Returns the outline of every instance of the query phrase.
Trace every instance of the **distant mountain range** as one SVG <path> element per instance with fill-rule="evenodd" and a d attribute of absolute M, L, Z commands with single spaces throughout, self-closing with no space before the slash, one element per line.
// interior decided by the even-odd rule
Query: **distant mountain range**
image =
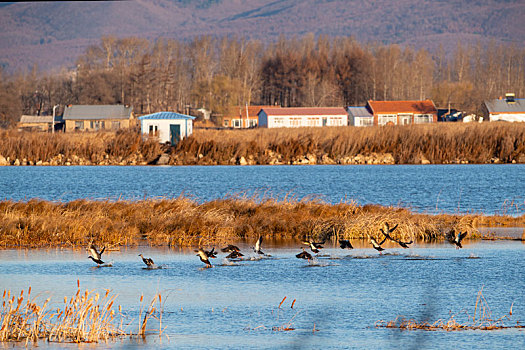
<path fill-rule="evenodd" d="M 280 35 L 300 37 L 308 33 L 336 36 L 353 36 L 361 42 L 394 43 L 433 50 L 441 44 L 447 49 L 454 50 L 459 39 L 463 44 L 497 42 L 515 43 L 519 47 L 525 47 L 525 0 L 353 0 L 195 0 L 132 0 L 127 1 L 83 2 L 27 2 L 5 3 L 0 6 L 0 65 L 10 72 L 20 69 L 28 69 L 36 63 L 42 71 L 64 67 L 73 67 L 76 59 L 88 45 L 99 42 L 100 36 L 111 35 L 118 37 L 137 36 L 152 39 L 163 37 L 186 40 L 198 35 L 236 35 L 268 42 L 276 40 Z"/>

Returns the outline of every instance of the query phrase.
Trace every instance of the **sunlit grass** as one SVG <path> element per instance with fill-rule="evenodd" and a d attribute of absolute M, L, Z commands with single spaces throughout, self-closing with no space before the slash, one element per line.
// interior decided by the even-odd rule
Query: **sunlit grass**
<path fill-rule="evenodd" d="M 162 326 L 162 299 L 160 294 L 156 295 L 144 311 L 143 297 L 141 297 L 141 310 L 139 315 L 140 325 L 139 330 L 135 333 L 125 330 L 131 321 L 122 314 L 121 305 L 115 310 L 116 296 L 106 289 L 104 295 L 88 290 L 82 291 L 77 280 L 77 291 L 75 295 L 69 298 L 64 296 L 63 306 L 55 309 L 48 308 L 51 299 L 47 298 L 43 303 L 38 301 L 38 296 L 33 296 L 30 286 L 26 295 L 22 289 L 19 296 L 12 295 L 11 290 L 4 290 L 3 295 L 2 307 L 0 311 L 0 342 L 16 341 L 14 342 L 36 343 L 40 340 L 46 340 L 50 342 L 63 342 L 86 343 L 114 340 L 121 337 L 145 336 L 152 333 L 161 335 L 163 331 Z M 148 320 L 153 317 L 159 320 L 159 329 L 150 331 L 146 328 Z M 157 302 L 161 305 L 159 311 L 156 307 Z"/>
<path fill-rule="evenodd" d="M 317 199 L 298 200 L 290 196 L 283 200 L 240 197 L 231 197 L 200 203 L 188 197 L 182 196 L 172 199 L 152 199 L 136 201 L 99 201 L 77 200 L 65 203 L 59 203 L 33 199 L 27 202 L 0 201 L 0 247 L 85 247 L 92 241 L 100 245 L 117 246 L 147 245 L 154 246 L 199 246 L 207 244 L 222 244 L 232 240 L 251 240 L 261 236 L 267 239 L 301 239 L 308 237 L 318 240 L 333 239 L 366 239 L 368 234 L 376 238 L 385 222 L 399 225 L 392 236 L 403 241 L 418 240 L 428 241 L 443 240 L 449 231 L 468 232 L 467 239 L 479 237 L 478 226 L 496 225 L 525 226 L 525 214 L 517 217 L 505 216 L 487 216 L 476 214 L 454 215 L 450 214 L 432 215 L 412 212 L 408 209 L 375 205 L 360 206 L 353 202 L 330 204 Z"/>

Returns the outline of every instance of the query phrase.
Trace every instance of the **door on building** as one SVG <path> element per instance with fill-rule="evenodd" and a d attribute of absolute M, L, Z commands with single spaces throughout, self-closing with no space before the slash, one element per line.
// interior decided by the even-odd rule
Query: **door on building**
<path fill-rule="evenodd" d="M 180 125 L 176 124 L 170 124 L 170 139 L 171 145 L 175 145 L 179 142 L 181 138 L 181 134 Z"/>
<path fill-rule="evenodd" d="M 324 117 L 322 119 L 322 126 L 327 126 L 327 119 L 328 118 Z"/>

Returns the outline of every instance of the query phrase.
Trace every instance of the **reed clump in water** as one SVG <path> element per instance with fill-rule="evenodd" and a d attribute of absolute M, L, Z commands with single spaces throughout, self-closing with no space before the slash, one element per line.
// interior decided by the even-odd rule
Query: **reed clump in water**
<path fill-rule="evenodd" d="M 43 304 L 39 304 L 33 295 L 30 286 L 26 296 L 22 290 L 19 296 L 12 295 L 10 290 L 4 290 L 2 306 L 0 310 L 0 342 L 21 341 L 36 343 L 40 340 L 46 340 L 50 342 L 63 342 L 86 343 L 114 340 L 118 337 L 139 335 L 144 336 L 153 331 L 146 331 L 147 320 L 152 317 L 159 319 L 159 325 L 158 335 L 162 333 L 161 319 L 162 307 L 159 312 L 155 307 L 156 301 L 162 302 L 160 294 L 156 295 L 149 306 L 139 331 L 135 334 L 124 329 L 124 318 L 119 305 L 118 310 L 119 324 L 115 318 L 117 313 L 114 309 L 115 296 L 108 289 L 103 296 L 93 291 L 81 291 L 79 282 L 77 281 L 78 288 L 76 294 L 70 298 L 64 297 L 64 306 L 55 310 L 47 309 L 51 298 L 46 299 Z"/>
<path fill-rule="evenodd" d="M 94 241 L 101 245 L 150 245 L 185 246 L 207 244 L 220 244 L 232 240 L 252 239 L 262 236 L 266 239 L 302 239 L 306 237 L 314 239 L 366 239 L 368 234 L 378 236 L 385 221 L 392 225 L 399 224 L 392 236 L 403 241 L 416 240 L 442 240 L 449 231 L 468 232 L 470 238 L 479 236 L 475 223 L 485 220 L 484 216 L 472 214 L 464 215 L 431 215 L 414 213 L 407 209 L 374 205 L 360 206 L 353 202 L 330 204 L 315 198 L 298 200 L 290 196 L 282 200 L 249 198 L 240 196 L 220 199 L 201 203 L 184 196 L 173 199 L 151 199 L 136 201 L 99 201 L 77 200 L 65 203 L 58 203 L 34 199 L 27 202 L 0 201 L 0 247 L 44 247 L 48 246 L 83 247 Z M 525 225 L 525 215 L 518 217 L 494 216 L 491 220 L 501 223 L 511 222 L 515 225 Z"/>
<path fill-rule="evenodd" d="M 380 321 L 376 322 L 376 328 L 396 328 L 406 330 L 423 330 L 432 331 L 441 330 L 450 331 L 473 330 L 494 330 L 512 328 L 525 328 L 524 326 L 517 323 L 514 325 L 506 325 L 503 321 L 509 320 L 512 313 L 512 304 L 509 313 L 496 319 L 492 318 L 492 313 L 488 304 L 482 292 L 482 287 L 477 296 L 473 316 L 471 316 L 465 311 L 461 313 L 466 313 L 466 321 L 460 323 L 457 319 L 457 314 L 451 315 L 448 320 L 440 319 L 432 323 L 424 321 L 417 321 L 413 319 L 407 319 L 401 316 L 391 321 Z"/>

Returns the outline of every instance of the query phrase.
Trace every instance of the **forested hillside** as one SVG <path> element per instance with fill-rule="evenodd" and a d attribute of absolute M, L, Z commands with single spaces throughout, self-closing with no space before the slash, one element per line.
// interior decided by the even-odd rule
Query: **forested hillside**
<path fill-rule="evenodd" d="M 290 38 L 307 34 L 335 36 L 352 36 L 362 44 L 373 43 L 409 45 L 417 49 L 424 48 L 432 52 L 442 45 L 448 50 L 454 50 L 458 39 L 466 45 L 478 43 L 485 45 L 490 42 L 515 44 L 523 48 L 525 41 L 525 2 L 518 0 L 397 0 L 253 0 L 249 1 L 227 0 L 158 0 L 146 1 L 132 0 L 95 2 L 73 1 L 33 2 L 14 2 L 0 7 L 0 65 L 11 72 L 21 69 L 27 69 L 36 64 L 43 70 L 64 66 L 68 68 L 74 67 L 76 58 L 90 45 L 96 43 L 102 36 L 111 35 L 119 37 L 135 36 L 151 40 L 160 37 L 184 41 L 192 40 L 196 35 L 213 35 L 218 37 L 236 35 L 259 40 L 266 43 L 277 41 L 280 35 Z"/>
<path fill-rule="evenodd" d="M 172 40 L 150 40 L 133 37 L 119 39 L 110 36 L 104 37 L 78 57 L 76 69 L 42 75 L 34 71 L 28 74 L 4 75 L 0 81 L 0 127 L 14 126 L 22 114 L 41 115 L 51 113 L 53 105 L 60 104 L 59 114 L 66 104 L 124 104 L 133 106 L 136 115 L 166 110 L 186 113 L 188 107 L 210 109 L 218 123 L 229 107 L 237 105 L 328 106 L 364 105 L 368 99 L 381 100 L 432 99 L 438 108 L 450 106 L 469 112 L 479 113 L 483 100 L 500 97 L 507 92 L 514 92 L 518 98 L 525 96 L 525 49 L 506 45 L 466 46 L 459 44 L 451 57 L 443 49 L 433 55 L 424 49 L 402 48 L 398 45 L 362 44 L 350 37 L 340 38 L 316 37 L 307 35 L 298 39 L 281 39 L 272 45 L 245 38 L 218 38 L 210 36 L 196 37 L 188 42 Z"/>

